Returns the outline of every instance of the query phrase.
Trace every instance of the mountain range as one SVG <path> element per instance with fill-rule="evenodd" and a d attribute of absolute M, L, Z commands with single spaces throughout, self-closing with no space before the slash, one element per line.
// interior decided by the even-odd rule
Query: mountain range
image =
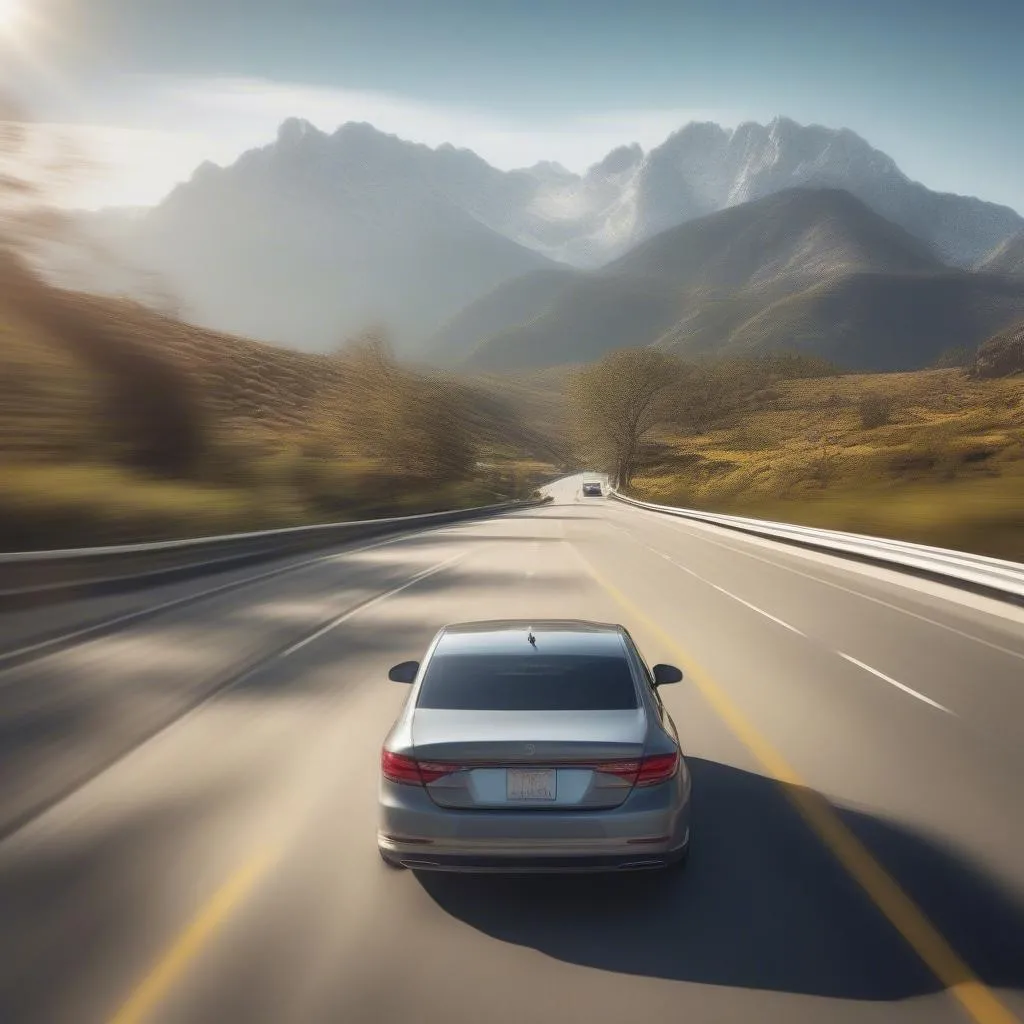
<path fill-rule="evenodd" d="M 352 122 L 329 135 L 298 119 L 287 120 L 268 146 L 247 152 L 228 168 L 206 163 L 156 207 L 140 211 L 101 211 L 82 220 L 117 255 L 117 263 L 153 271 L 180 300 L 180 314 L 198 324 L 319 351 L 374 323 L 389 328 L 400 351 L 422 360 L 483 366 L 549 365 L 554 358 L 576 361 L 620 344 L 658 342 L 689 351 L 751 345 L 750 336 L 736 331 L 775 304 L 853 274 L 946 275 L 955 282 L 973 271 L 984 282 L 1019 273 L 1024 222 L 1013 210 L 977 199 L 933 192 L 903 175 L 892 160 L 853 133 L 776 119 L 767 125 L 746 123 L 731 131 L 714 124 L 689 124 L 647 153 L 636 145 L 619 147 L 581 175 L 547 161 L 523 170 L 501 171 L 466 149 L 421 146 Z M 97 268 L 88 284 L 98 291 L 133 291 L 119 272 Z"/>
<path fill-rule="evenodd" d="M 878 215 L 846 191 L 802 188 L 783 191 L 664 231 L 598 271 L 578 272 L 568 281 L 562 271 L 539 271 L 503 285 L 462 312 L 428 343 L 429 351 L 450 352 L 453 340 L 476 334 L 479 340 L 463 357 L 468 366 L 491 370 L 511 370 L 589 360 L 619 346 L 657 344 L 690 357 L 716 354 L 741 354 L 785 348 L 825 357 L 852 369 L 897 370 L 927 365 L 946 349 L 979 342 L 1024 313 L 1024 278 L 946 267 L 927 244 Z"/>

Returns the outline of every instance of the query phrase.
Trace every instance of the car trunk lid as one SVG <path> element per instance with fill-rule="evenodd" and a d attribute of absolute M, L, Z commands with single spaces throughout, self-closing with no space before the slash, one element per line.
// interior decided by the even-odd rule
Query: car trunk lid
<path fill-rule="evenodd" d="M 443 807 L 517 810 L 610 808 L 621 804 L 631 790 L 643 751 L 647 727 L 643 708 L 625 710 L 528 712 L 418 709 L 413 717 L 412 734 L 415 757 L 425 768 L 426 789 L 434 802 Z"/>

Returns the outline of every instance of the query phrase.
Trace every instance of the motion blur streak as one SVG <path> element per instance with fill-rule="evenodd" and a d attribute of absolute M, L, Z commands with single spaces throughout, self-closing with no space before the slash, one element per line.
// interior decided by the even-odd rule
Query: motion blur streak
<path fill-rule="evenodd" d="M 632 620 L 643 623 L 647 630 L 658 635 L 665 645 L 676 652 L 682 664 L 689 666 L 690 675 L 708 701 L 754 755 L 766 771 L 786 787 L 786 792 L 810 826 L 864 889 L 878 908 L 926 964 L 961 1003 L 977 1024 L 1018 1024 L 1018 1020 L 979 980 L 915 904 L 842 822 L 825 799 L 810 789 L 784 758 L 754 726 L 704 670 L 696 665 L 672 637 L 585 562 L 590 573 L 617 601 Z"/>
<path fill-rule="evenodd" d="M 354 551 L 128 623 L 124 629 L 6 671 L 0 693 L 0 813 L 33 805 L 43 787 L 58 789 L 114 749 L 132 750 L 0 842 L 0 1020 L 28 1024 L 104 1024 L 190 1024 L 365 1024 L 402 1020 L 439 1024 L 646 1020 L 755 1021 L 759 1024 L 1001 1024 L 1024 1017 L 1023 688 L 1024 609 L 819 555 L 668 520 L 580 491 L 581 477 L 552 484 L 553 504 L 441 528 L 369 551 Z M 683 662 L 693 677 L 664 690 L 693 777 L 693 850 L 685 872 L 577 878 L 457 877 L 388 870 L 375 849 L 380 747 L 409 690 L 387 679 L 392 664 L 422 658 L 439 625 L 471 619 L 567 617 L 627 625 L 649 664 Z M 956 714 L 938 713 L 840 655 L 877 668 Z M 143 590 L 125 601 L 142 607 L 167 597 Z M 586 562 L 627 606 L 583 568 Z"/>
<path fill-rule="evenodd" d="M 187 928 L 168 950 L 121 1008 L 110 1020 L 109 1024 L 141 1024 L 170 987 L 202 950 L 273 863 L 273 851 L 262 851 L 239 868 L 213 896 Z"/>

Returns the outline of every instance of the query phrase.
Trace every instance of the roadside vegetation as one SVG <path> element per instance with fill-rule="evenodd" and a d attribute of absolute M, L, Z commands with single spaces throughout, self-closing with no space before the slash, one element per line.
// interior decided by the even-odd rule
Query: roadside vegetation
<path fill-rule="evenodd" d="M 607 456 L 600 468 L 611 470 L 635 496 L 663 503 L 899 538 L 1024 560 L 1024 375 L 1012 356 L 1019 330 L 982 349 L 969 367 L 892 374 L 844 375 L 826 365 L 796 358 L 675 365 L 674 371 L 649 363 L 648 385 L 658 380 L 658 413 L 635 438 L 639 453 L 628 472 Z M 589 407 L 621 401 L 636 387 L 623 376 L 615 396 L 593 394 Z M 590 421 L 577 401 L 575 420 L 580 427 Z M 592 368 L 578 377 L 580 383 L 599 376 Z M 1006 375 L 994 376 L 997 355 Z M 616 360 L 649 358 L 619 353 Z"/>
<path fill-rule="evenodd" d="M 1024 559 L 1024 323 L 977 348 L 948 348 L 933 371 L 855 376 L 807 354 L 688 361 L 655 347 L 619 350 L 588 366 L 469 376 L 408 368 L 395 361 L 382 334 L 371 332 L 324 356 L 302 353 L 190 326 L 173 316 L 173 295 L 147 306 L 55 288 L 31 269 L 38 248 L 66 242 L 61 224 L 29 181 L 0 158 L 0 549 L 12 550 L 158 539 L 438 510 L 528 496 L 545 480 L 575 467 L 606 470 L 633 494 L 661 502 L 910 539 Z M 17 127 L 0 120 L 0 157 L 17 155 L 25 141 Z"/>
<path fill-rule="evenodd" d="M 46 285 L 10 252 L 0 260 L 0 544 L 5 550 L 125 542 L 440 510 L 527 496 L 557 471 L 553 447 L 519 421 L 516 409 L 492 390 L 405 370 L 391 357 L 385 338 L 370 334 L 324 356 L 300 353 L 195 328 L 136 304 L 63 291 Z"/>

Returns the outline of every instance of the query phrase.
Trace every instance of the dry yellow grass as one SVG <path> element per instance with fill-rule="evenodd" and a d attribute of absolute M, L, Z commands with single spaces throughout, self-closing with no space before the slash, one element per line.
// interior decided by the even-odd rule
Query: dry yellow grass
<path fill-rule="evenodd" d="M 777 383 L 770 400 L 760 408 L 746 410 L 732 425 L 700 436 L 665 436 L 666 450 L 634 483 L 635 493 L 656 501 L 920 541 L 1014 558 L 1024 558 L 1024 377 L 976 382 L 957 369 L 885 375 L 862 375 Z M 866 394 L 881 396 L 889 408 L 889 422 L 871 429 L 863 426 L 859 404 Z"/>
<path fill-rule="evenodd" d="M 310 401 L 321 390 L 337 382 L 337 365 L 326 356 L 299 352 L 201 328 L 170 319 L 131 302 L 77 294 L 68 296 L 85 319 L 101 324 L 114 343 L 121 338 L 159 350 L 185 368 L 199 382 L 205 400 L 220 420 L 230 427 L 255 427 L 274 432 L 302 428 Z"/>

